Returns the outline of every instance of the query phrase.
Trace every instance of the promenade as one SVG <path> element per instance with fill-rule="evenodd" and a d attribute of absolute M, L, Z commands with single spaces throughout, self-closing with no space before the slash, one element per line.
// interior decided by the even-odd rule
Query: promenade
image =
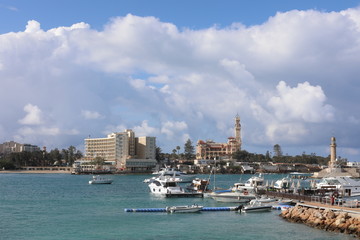
<path fill-rule="evenodd" d="M 35 174 L 39 174 L 44 173 L 42 174 L 55 173 L 65 173 L 69 174 L 71 173 L 73 168 L 71 167 L 24 167 L 24 168 L 17 170 L 0 170 L 0 174 L 4 173 L 16 173 Z"/>

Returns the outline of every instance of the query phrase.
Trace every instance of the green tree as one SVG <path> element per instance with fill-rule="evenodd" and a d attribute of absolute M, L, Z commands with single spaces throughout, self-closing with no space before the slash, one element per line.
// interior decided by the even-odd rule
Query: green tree
<path fill-rule="evenodd" d="M 185 159 L 190 160 L 195 158 L 195 149 L 193 145 L 192 146 L 192 141 L 189 139 L 188 139 L 185 144 L 184 147 L 184 155 Z"/>
<path fill-rule="evenodd" d="M 59 165 L 62 158 L 61 154 L 59 150 L 59 149 L 56 148 L 52 150 L 49 153 L 49 157 L 51 160 L 55 165 Z"/>
<path fill-rule="evenodd" d="M 238 161 L 246 162 L 250 161 L 250 156 L 249 152 L 248 152 L 245 150 L 237 150 L 237 151 L 233 153 L 232 157 Z"/>
<path fill-rule="evenodd" d="M 101 167 L 103 164 L 104 166 L 105 160 L 103 157 L 98 157 L 100 156 L 96 157 L 95 158 L 92 162 L 92 165 L 93 163 L 96 167 L 97 168 Z"/>
<path fill-rule="evenodd" d="M 162 149 L 160 147 L 156 147 L 156 157 L 155 157 L 158 163 L 163 162 L 165 159 L 165 155 L 166 154 L 162 153 Z"/>
<path fill-rule="evenodd" d="M 274 156 L 277 157 L 281 157 L 283 154 L 281 148 L 279 144 L 275 144 L 273 148 Z"/>

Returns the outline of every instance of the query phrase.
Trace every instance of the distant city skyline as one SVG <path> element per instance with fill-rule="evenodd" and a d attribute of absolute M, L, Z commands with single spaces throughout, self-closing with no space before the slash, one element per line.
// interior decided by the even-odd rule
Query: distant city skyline
<path fill-rule="evenodd" d="M 178 146 L 182 149 L 188 138 L 195 144 L 200 139 L 222 142 L 233 135 L 233 118 L 237 113 L 241 117 L 243 150 L 256 153 L 272 152 L 274 144 L 279 144 L 284 154 L 297 155 L 315 153 L 320 156 L 328 156 L 331 136 L 337 139 L 337 155 L 350 161 L 360 161 L 360 111 L 358 94 L 360 70 L 360 14 L 359 1 L 285 1 L 200 1 L 147 1 L 143 0 L 125 1 L 83 1 L 8 0 L 0 2 L 0 100 L 3 106 L 0 116 L 0 142 L 12 141 L 46 146 L 48 150 L 73 146 L 84 152 L 84 139 L 90 135 L 95 138 L 132 128 L 139 136 L 153 136 L 164 152 L 170 152 Z"/>

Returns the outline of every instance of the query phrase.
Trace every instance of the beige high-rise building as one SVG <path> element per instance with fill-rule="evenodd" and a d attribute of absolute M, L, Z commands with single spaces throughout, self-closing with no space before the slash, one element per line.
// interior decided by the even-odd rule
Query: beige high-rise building
<path fill-rule="evenodd" d="M 137 157 L 140 159 L 154 159 L 156 158 L 155 153 L 156 155 L 156 138 L 154 137 L 138 137 L 136 143 L 136 147 Z"/>
<path fill-rule="evenodd" d="M 85 139 L 85 154 L 84 161 L 93 161 L 96 157 L 100 157 L 116 166 L 117 169 L 122 170 L 138 171 L 139 170 L 149 170 L 156 166 L 156 137 L 135 137 L 135 134 L 132 130 L 128 129 L 123 132 L 110 134 L 105 138 L 89 138 Z"/>
<path fill-rule="evenodd" d="M 235 132 L 235 137 L 229 137 L 227 143 L 217 143 L 211 140 L 207 140 L 207 141 L 200 140 L 197 142 L 196 151 L 196 159 L 211 159 L 218 158 L 216 159 L 223 158 L 232 158 L 232 154 L 237 151 L 242 149 L 241 148 L 242 143 L 241 136 L 241 128 L 240 119 L 239 115 L 236 115 L 235 120 L 234 128 Z"/>
<path fill-rule="evenodd" d="M 136 149 L 135 134 L 131 129 L 128 129 L 124 131 L 126 132 L 128 136 L 129 148 L 129 155 L 131 156 L 135 156 Z"/>
<path fill-rule="evenodd" d="M 126 164 L 126 160 L 129 154 L 128 139 L 128 135 L 126 131 L 121 133 L 113 133 L 108 135 L 107 138 L 89 138 L 85 139 L 85 160 L 93 160 L 97 157 L 101 157 L 106 161 L 113 162 L 117 168 L 125 168 Z"/>

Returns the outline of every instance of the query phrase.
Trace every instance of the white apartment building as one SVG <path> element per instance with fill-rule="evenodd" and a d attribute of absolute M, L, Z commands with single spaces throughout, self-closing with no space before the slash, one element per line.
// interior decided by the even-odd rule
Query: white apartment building
<path fill-rule="evenodd" d="M 5 142 L 1 144 L 0 145 L 0 154 L 6 154 L 14 152 L 31 152 L 40 151 L 40 147 L 39 147 L 35 145 L 27 144 L 22 144 L 12 141 L 8 142 Z"/>

